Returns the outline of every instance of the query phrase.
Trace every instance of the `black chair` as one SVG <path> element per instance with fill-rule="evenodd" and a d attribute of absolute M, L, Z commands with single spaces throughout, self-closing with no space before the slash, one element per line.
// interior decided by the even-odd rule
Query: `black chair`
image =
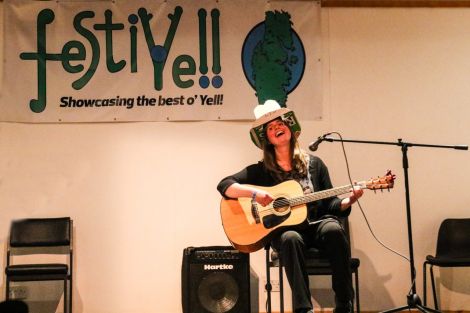
<path fill-rule="evenodd" d="M 284 313 L 283 276 L 283 268 L 280 260 L 280 253 L 271 248 L 269 244 L 265 247 L 266 253 L 266 278 L 267 282 L 265 288 L 267 292 L 267 313 L 271 313 L 271 296 L 272 286 L 270 282 L 270 271 L 271 267 L 279 267 L 280 313 Z M 331 265 L 323 251 L 315 248 L 309 248 L 306 252 L 306 270 L 309 276 L 326 275 L 332 275 Z M 358 270 L 360 265 L 360 260 L 357 258 L 351 258 L 350 267 L 355 279 L 354 281 L 355 289 L 355 300 L 356 312 L 360 313 L 359 282 L 359 274 Z M 340 220 L 347 234 L 348 242 L 350 239 L 348 217 L 342 218 Z"/>
<path fill-rule="evenodd" d="M 9 300 L 10 294 L 10 283 L 14 282 L 63 280 L 64 284 L 64 312 L 72 313 L 72 280 L 73 274 L 72 225 L 72 220 L 68 217 L 62 217 L 60 218 L 36 218 L 17 220 L 13 221 L 11 225 L 7 251 L 7 256 L 5 272 L 6 276 L 6 300 Z M 24 264 L 12 264 L 14 256 L 18 257 L 21 255 L 33 255 L 36 254 L 63 254 L 67 255 L 67 260 L 65 264 L 59 263 L 46 263 Z"/>
<path fill-rule="evenodd" d="M 427 265 L 430 264 L 430 271 L 435 309 L 439 310 L 436 293 L 433 266 L 444 267 L 470 267 L 470 218 L 462 218 L 460 219 L 445 219 L 441 224 L 439 229 L 435 256 L 430 255 L 426 256 L 426 260 L 423 265 L 423 298 L 424 306 L 426 306 L 427 300 L 426 290 L 427 285 L 426 281 L 427 273 Z"/>

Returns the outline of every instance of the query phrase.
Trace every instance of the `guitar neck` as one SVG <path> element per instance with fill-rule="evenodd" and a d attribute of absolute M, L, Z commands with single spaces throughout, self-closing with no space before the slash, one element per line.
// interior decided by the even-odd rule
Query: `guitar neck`
<path fill-rule="evenodd" d="M 334 188 L 321 191 L 308 194 L 301 196 L 290 198 L 289 201 L 290 205 L 293 206 L 301 205 L 312 202 L 331 197 L 347 193 L 351 190 L 351 185 L 344 185 L 346 186 L 342 186 Z M 360 185 L 357 185 L 362 188 L 364 188 Z"/>

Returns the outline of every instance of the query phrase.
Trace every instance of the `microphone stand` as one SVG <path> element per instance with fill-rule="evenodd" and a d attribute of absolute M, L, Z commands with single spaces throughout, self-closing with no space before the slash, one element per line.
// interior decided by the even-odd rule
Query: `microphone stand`
<path fill-rule="evenodd" d="M 411 215 L 409 189 L 409 185 L 408 170 L 409 166 L 407 153 L 409 147 L 419 147 L 442 148 L 448 148 L 460 150 L 468 150 L 468 146 L 464 145 L 457 145 L 453 146 L 447 145 L 442 145 L 420 144 L 405 142 L 400 138 L 397 142 L 369 141 L 357 140 L 336 139 L 324 136 L 323 141 L 336 142 L 334 141 L 357 143 L 389 145 L 395 145 L 401 147 L 402 155 L 402 161 L 404 172 L 405 194 L 407 219 L 408 237 L 410 261 L 410 268 L 412 288 L 410 294 L 407 295 L 407 305 L 380 312 L 381 313 L 389 313 L 412 309 L 415 308 L 424 313 L 428 312 L 439 313 L 441 311 L 423 306 L 419 297 L 416 292 L 416 287 L 415 280 L 416 276 L 414 264 L 412 230 Z"/>

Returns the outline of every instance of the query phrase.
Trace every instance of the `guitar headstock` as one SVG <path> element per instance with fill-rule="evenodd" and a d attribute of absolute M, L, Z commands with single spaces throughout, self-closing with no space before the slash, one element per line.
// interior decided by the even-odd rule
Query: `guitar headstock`
<path fill-rule="evenodd" d="M 388 189 L 393 188 L 394 182 L 396 175 L 392 174 L 391 170 L 388 170 L 385 176 L 372 179 L 366 182 L 366 188 L 372 190 L 377 190 Z"/>

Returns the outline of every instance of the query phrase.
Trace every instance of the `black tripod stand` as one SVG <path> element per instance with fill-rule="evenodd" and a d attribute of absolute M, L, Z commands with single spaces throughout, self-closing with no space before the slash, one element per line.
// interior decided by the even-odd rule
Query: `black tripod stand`
<path fill-rule="evenodd" d="M 406 201 L 407 222 L 409 250 L 410 260 L 409 258 L 412 288 L 407 296 L 407 305 L 380 312 L 381 313 L 389 313 L 412 309 L 414 308 L 425 313 L 427 312 L 440 313 L 440 311 L 423 306 L 421 300 L 416 292 L 416 286 L 415 282 L 416 274 L 414 264 L 412 230 L 410 202 L 409 189 L 408 168 L 409 166 L 407 153 L 409 147 L 415 147 L 449 148 L 461 150 L 468 150 L 468 146 L 464 145 L 448 146 L 450 145 L 440 145 L 420 144 L 404 142 L 400 139 L 396 142 L 367 141 L 357 140 L 333 139 L 335 138 L 325 137 L 332 133 L 319 137 L 316 143 L 316 147 L 322 141 L 327 141 L 331 142 L 335 141 L 357 143 L 375 144 L 400 146 L 402 153 L 402 160 L 404 172 L 405 193 Z"/>

